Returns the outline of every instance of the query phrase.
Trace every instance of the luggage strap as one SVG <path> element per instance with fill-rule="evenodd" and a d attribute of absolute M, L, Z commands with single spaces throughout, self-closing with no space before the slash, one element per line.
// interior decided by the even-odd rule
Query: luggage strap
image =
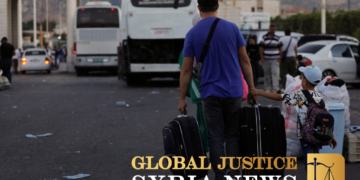
<path fill-rule="evenodd" d="M 203 63 L 205 58 L 206 57 L 209 50 L 211 41 L 217 25 L 220 20 L 220 18 L 217 18 L 213 23 L 208 36 L 206 41 L 203 47 L 201 55 L 199 61 L 201 63 Z"/>
<path fill-rule="evenodd" d="M 302 90 L 302 91 L 308 102 L 309 103 L 315 103 L 315 104 L 320 106 L 320 108 L 325 108 L 325 104 L 323 100 L 320 101 L 320 103 L 317 103 L 312 96 L 308 90 Z"/>

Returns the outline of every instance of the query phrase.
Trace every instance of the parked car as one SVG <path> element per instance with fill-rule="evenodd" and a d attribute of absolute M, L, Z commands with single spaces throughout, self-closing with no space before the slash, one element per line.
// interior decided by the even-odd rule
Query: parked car
<path fill-rule="evenodd" d="M 344 41 L 348 41 L 352 42 L 359 43 L 359 41 L 357 38 L 346 35 L 342 35 L 326 34 L 310 34 L 302 36 L 298 42 L 298 47 L 302 46 L 302 45 L 307 43 L 310 42 L 324 40 Z"/>
<path fill-rule="evenodd" d="M 302 46 L 298 48 L 298 53 L 302 55 L 306 65 L 310 65 L 310 64 L 318 66 L 322 71 L 323 77 L 330 76 L 336 76 L 341 79 L 343 79 L 346 83 L 355 85 L 353 87 L 360 87 L 360 78 L 357 74 L 359 63 L 359 44 L 354 42 L 344 41 L 316 41 L 307 43 Z"/>
<path fill-rule="evenodd" d="M 21 69 L 21 73 L 25 75 L 26 71 L 47 71 L 48 74 L 52 73 L 51 72 L 51 64 L 50 59 L 45 49 L 37 49 L 33 48 L 35 49 L 29 49 L 25 50 L 23 55 L 21 59 L 20 67 Z"/>

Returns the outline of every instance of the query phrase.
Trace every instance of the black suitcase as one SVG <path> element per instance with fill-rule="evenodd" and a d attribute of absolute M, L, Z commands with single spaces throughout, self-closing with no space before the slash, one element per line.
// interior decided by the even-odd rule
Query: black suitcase
<path fill-rule="evenodd" d="M 206 156 L 206 154 L 197 120 L 193 117 L 184 115 L 181 115 L 172 121 L 163 128 L 163 141 L 164 145 L 165 155 L 171 158 L 174 156 L 183 156 L 185 159 L 185 163 L 187 166 L 192 156 L 197 166 L 197 167 L 201 167 L 201 160 L 198 156 Z M 185 180 L 188 179 L 188 175 L 196 175 L 197 179 L 202 178 L 206 176 L 209 170 L 173 170 L 174 164 L 173 162 L 170 171 L 171 170 L 172 174 L 177 175 L 183 176 Z M 204 168 L 209 166 L 208 158 L 204 158 Z"/>
<path fill-rule="evenodd" d="M 286 157 L 286 139 L 285 122 L 284 118 L 281 113 L 279 108 L 269 107 L 260 107 L 256 105 L 252 107 L 243 107 L 241 111 L 242 111 L 240 123 L 240 153 L 242 157 L 273 157 L 273 161 L 277 157 Z M 284 170 L 278 170 L 274 168 L 272 160 L 272 166 L 273 170 L 243 170 L 243 175 L 279 175 L 284 176 Z M 280 160 L 278 163 L 278 167 L 281 167 L 285 164 Z M 267 167 L 267 163 L 263 163 L 263 167 Z M 257 162 L 254 165 L 255 168 L 257 166 Z"/>

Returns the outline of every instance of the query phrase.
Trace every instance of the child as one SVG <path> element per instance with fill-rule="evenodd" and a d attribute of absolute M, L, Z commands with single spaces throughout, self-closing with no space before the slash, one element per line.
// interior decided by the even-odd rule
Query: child
<path fill-rule="evenodd" d="M 301 75 L 301 73 L 298 69 L 300 68 L 298 67 L 306 67 L 306 65 L 302 62 L 301 61 L 303 60 L 303 56 L 302 55 L 298 55 L 297 58 L 297 75 Z"/>
<path fill-rule="evenodd" d="M 307 166 L 307 153 L 319 153 L 320 146 L 308 144 L 301 138 L 301 131 L 300 127 L 304 124 L 307 117 L 308 103 L 305 96 L 301 90 L 295 91 L 289 94 L 282 94 L 282 95 L 274 93 L 266 92 L 255 89 L 251 89 L 251 93 L 254 95 L 258 95 L 263 96 L 267 98 L 280 101 L 283 100 L 286 106 L 294 106 L 298 113 L 297 131 L 298 139 L 300 139 L 301 147 L 304 156 L 305 162 L 305 169 Z M 299 70 L 301 73 L 301 85 L 304 90 L 308 90 L 313 97 L 318 104 L 323 99 L 320 93 L 315 92 L 315 86 L 321 81 L 322 75 L 321 70 L 316 66 L 311 65 L 306 67 L 300 67 Z M 334 148 L 338 145 L 333 135 L 332 142 L 329 146 Z"/>

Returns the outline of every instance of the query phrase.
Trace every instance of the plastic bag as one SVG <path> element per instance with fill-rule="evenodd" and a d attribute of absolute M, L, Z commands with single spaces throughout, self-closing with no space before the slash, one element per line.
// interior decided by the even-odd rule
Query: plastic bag
<path fill-rule="evenodd" d="M 300 142 L 297 138 L 297 113 L 295 108 L 290 106 L 291 107 L 286 107 L 284 103 L 282 105 L 282 115 L 284 116 L 285 120 L 286 135 L 287 141 L 287 156 L 294 157 L 302 157 Z M 296 76 L 295 78 L 288 74 L 289 75 L 286 75 L 287 80 L 286 83 L 286 88 L 284 92 L 286 94 L 288 94 L 294 91 L 301 90 L 302 88 L 301 83 L 300 76 Z"/>
<path fill-rule="evenodd" d="M 320 93 L 321 93 L 325 102 L 325 103 L 332 102 L 337 102 L 344 103 L 344 104 L 346 108 L 344 113 L 345 117 L 345 131 L 346 133 L 349 128 L 350 124 L 350 111 L 349 113 L 350 103 L 349 94 L 345 83 L 342 79 L 332 78 L 329 76 L 325 78 L 317 85 L 315 90 Z"/>
<path fill-rule="evenodd" d="M 10 88 L 10 83 L 7 78 L 8 77 L 1 76 L 2 72 L 1 70 L 0 75 L 0 91 L 3 90 Z"/>

